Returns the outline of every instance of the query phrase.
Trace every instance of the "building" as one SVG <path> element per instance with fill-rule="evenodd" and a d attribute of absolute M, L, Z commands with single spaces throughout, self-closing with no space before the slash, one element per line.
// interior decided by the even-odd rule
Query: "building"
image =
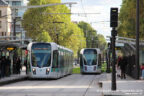
<path fill-rule="evenodd" d="M 11 11 L 10 7 L 7 2 L 3 1 L 5 0 L 0 0 L 0 36 L 10 36 L 11 28 L 12 19 L 11 16 Z"/>
<path fill-rule="evenodd" d="M 16 19 L 15 28 L 16 32 L 16 36 L 23 39 L 25 38 L 25 31 L 23 30 L 21 22 L 22 20 L 23 15 L 26 9 L 15 9 L 17 10 L 12 10 L 13 15 L 12 16 L 12 20 L 13 22 L 14 18 Z M 26 6 L 27 4 L 27 0 L 4 0 L 11 6 Z M 13 27 L 14 29 L 13 24 L 12 22 L 11 35 L 12 37 L 14 33 L 13 31 L 14 31 Z"/>

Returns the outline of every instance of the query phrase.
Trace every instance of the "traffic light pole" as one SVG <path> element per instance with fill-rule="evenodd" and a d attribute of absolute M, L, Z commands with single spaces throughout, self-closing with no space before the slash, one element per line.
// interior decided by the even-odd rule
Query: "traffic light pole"
<path fill-rule="evenodd" d="M 111 11 L 110 16 L 110 27 L 112 27 L 112 31 L 111 32 L 112 38 L 111 42 L 112 46 L 112 83 L 110 84 L 112 84 L 111 88 L 112 90 L 116 90 L 116 69 L 115 64 L 116 66 L 116 60 L 115 47 L 115 41 L 116 37 L 115 37 L 117 34 L 116 28 L 118 25 L 118 8 L 111 8 L 111 9 L 110 13 Z"/>
<path fill-rule="evenodd" d="M 110 89 L 115 90 L 116 90 L 116 69 L 115 64 L 116 66 L 116 61 L 115 48 L 115 42 L 116 36 L 115 38 L 117 31 L 116 32 L 115 27 L 113 27 L 112 31 L 111 35 L 112 33 L 112 88 Z"/>

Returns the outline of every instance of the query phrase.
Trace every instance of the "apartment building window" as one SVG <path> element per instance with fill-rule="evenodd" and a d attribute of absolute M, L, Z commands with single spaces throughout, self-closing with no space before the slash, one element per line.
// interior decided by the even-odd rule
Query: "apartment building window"
<path fill-rule="evenodd" d="M 14 6 L 21 6 L 21 1 L 13 1 L 12 4 Z"/>
<path fill-rule="evenodd" d="M 0 28 L 2 28 L 2 22 L 0 20 Z"/>
<path fill-rule="evenodd" d="M 2 32 L 2 36 L 6 36 L 6 33 L 4 32 Z"/>

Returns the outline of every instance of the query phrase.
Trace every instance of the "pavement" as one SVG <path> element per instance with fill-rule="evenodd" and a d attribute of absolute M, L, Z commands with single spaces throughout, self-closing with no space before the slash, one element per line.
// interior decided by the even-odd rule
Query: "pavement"
<path fill-rule="evenodd" d="M 105 73 L 106 79 L 104 80 L 99 81 L 101 85 L 102 89 L 101 87 L 101 90 L 98 91 L 101 91 L 103 94 L 103 96 L 144 96 L 144 80 L 136 80 L 128 76 L 126 76 L 126 79 L 121 79 L 120 77 L 116 76 L 116 90 L 114 91 L 111 90 L 111 83 L 112 85 L 111 80 L 111 73 Z"/>
<path fill-rule="evenodd" d="M 25 80 L 27 77 L 25 68 L 23 67 L 20 73 L 21 74 L 13 74 L 7 77 L 1 78 L 0 79 L 0 86 L 11 83 L 23 80 Z"/>
<path fill-rule="evenodd" d="M 101 78 L 99 77 L 98 76 L 94 81 L 96 84 L 95 80 L 100 83 L 99 84 L 99 87 L 91 88 L 90 88 L 88 93 L 87 91 L 87 96 L 92 92 L 102 93 L 102 96 L 144 96 L 144 80 L 136 80 L 128 76 L 126 76 L 126 79 L 121 79 L 121 78 L 117 76 L 116 79 L 116 89 L 118 90 L 112 91 L 111 88 L 111 73 L 103 73 Z M 2 86 L 2 85 L 10 83 L 19 81 L 24 80 L 28 77 L 26 76 L 25 72 L 25 69 L 22 69 L 21 74 L 14 74 L 9 77 L 1 78 L 0 81 L 0 86 Z M 67 80 L 71 80 L 73 83 L 73 80 L 69 79 Z M 90 95 L 88 96 L 92 96 L 94 95 Z M 77 79 L 79 77 L 78 75 Z M 71 75 L 74 76 L 76 75 Z M 64 77 L 63 79 L 65 79 Z M 41 82 L 43 82 L 42 80 Z M 61 82 L 60 84 L 62 84 Z"/>

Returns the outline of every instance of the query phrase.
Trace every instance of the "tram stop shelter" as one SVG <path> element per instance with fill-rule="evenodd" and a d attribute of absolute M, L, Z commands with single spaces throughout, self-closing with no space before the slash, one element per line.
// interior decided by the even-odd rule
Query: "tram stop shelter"
<path fill-rule="evenodd" d="M 15 74 L 15 72 L 13 71 L 15 71 L 13 67 L 15 66 L 13 66 L 14 64 L 14 60 L 17 55 L 18 57 L 17 52 L 17 50 L 22 49 L 20 54 L 21 56 L 20 57 L 22 61 L 24 54 L 21 53 L 25 53 L 22 51 L 25 51 L 28 43 L 31 42 L 31 39 L 18 39 L 16 38 L 15 40 L 11 38 L 13 37 L 7 36 L 0 36 L 0 58 L 3 56 L 8 57 L 9 56 L 11 62 L 10 67 L 10 74 Z"/>
<path fill-rule="evenodd" d="M 117 52 L 117 51 L 121 51 L 123 55 L 124 56 L 125 56 L 127 60 L 126 73 L 130 76 L 136 79 L 137 75 L 137 69 L 135 61 L 136 51 L 136 39 L 121 37 L 116 37 L 116 45 L 115 43 L 116 47 L 115 45 L 116 49 L 116 54 Z M 139 56 L 140 54 L 139 59 L 139 64 L 140 62 L 139 66 L 140 65 L 139 67 L 144 63 L 144 58 L 143 60 L 144 56 L 144 41 L 140 41 L 139 46 L 140 46 L 139 49 Z M 141 69 L 139 69 L 140 71 L 139 77 L 140 75 L 141 77 Z M 112 57 L 110 56 L 109 55 L 109 60 L 111 60 L 110 58 Z M 111 52 L 109 47 L 109 53 Z M 117 54 L 116 55 L 117 57 Z"/>

